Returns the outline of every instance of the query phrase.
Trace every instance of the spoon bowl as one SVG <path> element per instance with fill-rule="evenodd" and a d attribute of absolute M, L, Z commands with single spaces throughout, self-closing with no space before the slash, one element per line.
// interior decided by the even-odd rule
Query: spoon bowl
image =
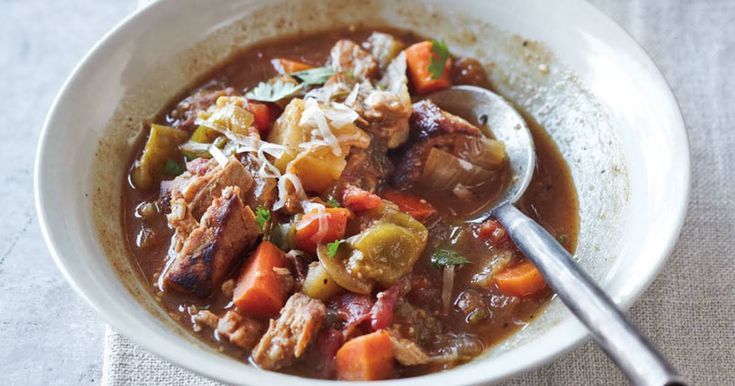
<path fill-rule="evenodd" d="M 486 89 L 475 86 L 462 85 L 453 87 L 431 94 L 428 98 L 442 109 L 451 112 L 464 118 L 477 125 L 485 134 L 503 142 L 509 161 L 510 184 L 496 201 L 485 209 L 478 212 L 473 216 L 477 222 L 488 218 L 493 209 L 505 203 L 514 203 L 518 201 L 529 185 L 534 173 L 536 161 L 535 145 L 530 130 L 522 116 L 502 97 Z"/>

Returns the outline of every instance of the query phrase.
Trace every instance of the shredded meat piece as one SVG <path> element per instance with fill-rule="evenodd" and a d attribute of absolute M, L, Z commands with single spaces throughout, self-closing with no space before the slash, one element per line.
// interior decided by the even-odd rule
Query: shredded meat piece
<path fill-rule="evenodd" d="M 213 90 L 202 89 L 181 101 L 174 109 L 171 113 L 169 119 L 172 120 L 172 126 L 178 128 L 191 131 L 195 128 L 195 121 L 199 112 L 205 110 L 213 104 L 221 96 L 229 96 L 234 94 L 234 89 L 231 87 L 223 89 Z"/>
<path fill-rule="evenodd" d="M 260 231 L 252 211 L 241 202 L 239 187 L 227 187 L 222 192 L 221 197 L 215 198 L 209 208 L 204 215 L 198 227 L 190 233 L 170 268 L 166 272 L 164 278 L 164 288 L 189 293 L 199 297 L 208 297 L 214 289 L 219 287 L 220 283 L 231 269 L 237 256 L 257 239 Z"/>
<path fill-rule="evenodd" d="M 373 193 L 385 182 L 394 169 L 393 165 L 386 155 L 385 150 L 376 144 L 372 144 L 368 149 L 362 149 L 353 147 L 350 152 L 347 158 L 347 163 L 343 171 L 338 184 L 339 188 L 336 196 L 341 197 L 343 191 L 347 186 L 352 185 L 366 191 Z"/>
<path fill-rule="evenodd" d="M 268 330 L 254 349 L 252 353 L 252 360 L 263 369 L 276 370 L 292 364 L 295 359 L 301 357 L 309 344 L 316 336 L 326 315 L 326 308 L 322 302 L 301 293 L 294 293 L 289 299 L 282 310 L 278 320 L 271 320 Z"/>
<path fill-rule="evenodd" d="M 369 79 L 375 77 L 378 73 L 379 69 L 378 64 L 373 56 L 353 41 L 346 39 L 342 39 L 337 42 L 331 50 L 328 65 L 336 72 L 343 72 L 349 74 L 355 78 L 361 80 Z"/>
<path fill-rule="evenodd" d="M 253 179 L 243 165 L 238 161 L 234 159 L 230 159 L 224 167 L 217 167 L 211 170 L 201 178 L 204 182 L 198 186 L 190 200 L 189 208 L 194 218 L 200 218 L 212 202 L 213 199 L 219 196 L 225 186 L 236 186 L 240 188 L 240 193 L 247 193 L 253 185 Z"/>
<path fill-rule="evenodd" d="M 481 136 L 482 132 L 476 127 L 464 119 L 441 109 L 435 104 L 429 100 L 423 100 L 414 104 L 410 119 L 411 135 L 418 140 L 423 139 L 442 134 L 463 134 L 473 136 Z"/>
<path fill-rule="evenodd" d="M 420 365 L 428 363 L 431 361 L 431 357 L 427 354 L 415 343 L 407 339 L 401 338 L 397 332 L 390 330 L 389 334 L 396 360 L 401 364 L 407 366 Z"/>
<path fill-rule="evenodd" d="M 293 272 L 294 284 L 294 289 L 300 290 L 308 272 L 309 266 L 310 261 L 306 258 L 302 252 L 296 250 L 292 250 L 285 254 L 285 255 L 290 264 L 291 268 L 291 272 Z"/>
<path fill-rule="evenodd" d="M 216 328 L 219 321 L 219 317 L 210 311 L 206 310 L 199 310 L 197 314 L 193 315 L 193 321 L 197 324 L 205 326 L 212 328 Z"/>
<path fill-rule="evenodd" d="M 219 321 L 216 327 L 219 334 L 228 339 L 232 343 L 242 348 L 249 350 L 253 348 L 262 334 L 264 325 L 258 321 L 244 316 L 233 310 L 229 310 Z"/>

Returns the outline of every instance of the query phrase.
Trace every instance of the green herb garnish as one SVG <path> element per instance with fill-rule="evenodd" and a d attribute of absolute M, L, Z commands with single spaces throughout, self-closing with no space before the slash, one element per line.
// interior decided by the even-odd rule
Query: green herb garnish
<path fill-rule="evenodd" d="M 335 257 L 339 247 L 345 240 L 337 240 L 335 241 L 327 244 L 327 255 L 330 257 Z"/>
<path fill-rule="evenodd" d="M 333 70 L 327 67 L 319 67 L 296 72 L 289 74 L 301 80 L 303 84 L 310 85 L 317 85 L 325 83 L 325 82 L 336 73 Z"/>
<path fill-rule="evenodd" d="M 246 93 L 246 97 L 249 99 L 265 102 L 276 102 L 294 94 L 303 88 L 303 84 L 294 84 L 289 82 L 285 82 L 281 79 L 277 79 L 273 83 L 265 82 L 261 82 L 254 88 Z"/>
<path fill-rule="evenodd" d="M 326 202 L 327 206 L 331 207 L 332 208 L 340 208 L 341 206 L 341 205 L 333 196 L 329 196 Z"/>
<path fill-rule="evenodd" d="M 432 54 L 431 61 L 428 67 L 428 70 L 431 74 L 431 79 L 437 79 L 441 78 L 444 73 L 445 69 L 445 65 L 449 57 L 449 51 L 447 46 L 445 42 L 441 40 L 432 39 L 432 49 L 431 47 Z"/>
<path fill-rule="evenodd" d="M 264 230 L 265 223 L 269 221 L 270 219 L 270 213 L 266 208 L 262 207 L 258 207 L 255 213 L 256 217 L 256 221 L 258 225 L 261 230 Z"/>
<path fill-rule="evenodd" d="M 439 267 L 443 267 L 453 265 L 463 265 L 471 262 L 461 255 L 456 252 L 457 251 L 441 249 L 437 249 L 431 257 L 431 262 L 433 266 Z"/>
<path fill-rule="evenodd" d="M 558 236 L 557 235 L 557 240 L 560 244 L 564 244 L 566 243 L 568 239 L 566 234 L 562 234 Z"/>
<path fill-rule="evenodd" d="M 169 159 L 167 159 L 165 163 L 164 168 L 165 172 L 170 175 L 177 176 L 183 173 L 185 170 L 179 163 L 173 160 Z"/>

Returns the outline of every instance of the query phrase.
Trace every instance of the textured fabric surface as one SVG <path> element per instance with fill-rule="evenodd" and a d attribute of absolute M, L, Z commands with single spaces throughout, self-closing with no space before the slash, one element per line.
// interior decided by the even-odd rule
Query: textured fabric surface
<path fill-rule="evenodd" d="M 628 30 L 656 61 L 675 93 L 688 127 L 692 156 L 692 191 L 687 220 L 675 252 L 657 279 L 630 311 L 633 320 L 691 382 L 698 385 L 735 385 L 735 271 L 731 236 L 735 234 L 735 190 L 733 170 L 735 163 L 735 133 L 730 122 L 735 122 L 735 0 L 690 1 L 595 0 L 591 1 Z M 103 385 L 200 385 L 209 383 L 200 377 L 160 360 L 130 343 L 118 334 L 108 329 L 103 370 Z M 624 384 L 625 380 L 616 368 L 594 344 L 589 342 L 550 364 L 509 381 L 508 385 L 601 385 Z"/>

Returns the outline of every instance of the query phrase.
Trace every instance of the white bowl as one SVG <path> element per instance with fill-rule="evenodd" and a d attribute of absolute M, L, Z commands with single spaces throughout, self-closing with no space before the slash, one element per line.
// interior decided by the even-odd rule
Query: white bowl
<path fill-rule="evenodd" d="M 129 17 L 101 40 L 68 78 L 49 113 L 38 148 L 35 176 L 36 205 L 44 236 L 55 261 L 70 283 L 109 323 L 139 345 L 180 366 L 229 383 L 303 385 L 303 378 L 258 370 L 219 353 L 192 337 L 160 309 L 127 257 L 120 227 L 120 193 L 131 144 L 140 132 L 140 121 L 154 114 L 197 77 L 238 49 L 267 38 L 354 23 L 391 25 L 446 39 L 453 51 L 487 60 L 491 76 L 503 94 L 515 101 L 546 127 L 568 161 L 579 193 L 582 226 L 577 254 L 580 263 L 621 307 L 627 308 L 653 280 L 676 242 L 685 215 L 689 186 L 689 152 L 685 129 L 677 105 L 662 76 L 643 50 L 618 26 L 584 1 L 504 1 L 314 0 L 299 2 L 256 0 L 161 0 Z M 526 328 L 471 363 L 449 371 L 391 382 L 409 385 L 489 383 L 541 365 L 580 343 L 587 333 L 557 299 Z"/>

